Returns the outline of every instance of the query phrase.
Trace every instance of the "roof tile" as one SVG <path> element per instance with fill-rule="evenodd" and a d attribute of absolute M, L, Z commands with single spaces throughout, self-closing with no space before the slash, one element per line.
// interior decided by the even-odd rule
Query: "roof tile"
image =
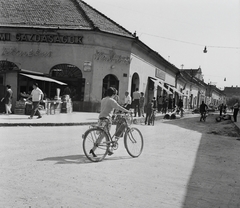
<path fill-rule="evenodd" d="M 79 29 L 96 30 L 97 27 L 100 31 L 112 33 L 125 36 L 132 37 L 131 33 L 87 4 L 80 0 L 0 0 L 0 26 L 10 26 L 23 27 L 25 26 L 29 27 L 33 26 L 50 27 L 59 27 L 65 29 Z"/>

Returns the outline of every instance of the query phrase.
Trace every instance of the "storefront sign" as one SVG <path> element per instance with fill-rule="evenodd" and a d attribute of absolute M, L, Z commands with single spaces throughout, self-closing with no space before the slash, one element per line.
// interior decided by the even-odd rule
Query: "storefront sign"
<path fill-rule="evenodd" d="M 158 68 L 156 68 L 155 71 L 155 77 L 159 78 L 160 79 L 165 80 L 165 76 L 166 76 L 165 72 Z"/>
<path fill-rule="evenodd" d="M 18 33 L 14 36 L 9 33 L 0 33 L 0 41 L 8 41 L 27 42 L 37 42 L 54 43 L 73 44 L 83 44 L 83 36 L 76 36 L 60 35 L 42 34 L 26 34 Z"/>
<path fill-rule="evenodd" d="M 51 51 L 47 52 L 44 52 L 39 49 L 35 50 L 25 51 L 19 50 L 15 47 L 8 47 L 10 48 L 3 47 L 2 57 L 3 56 L 16 56 L 25 57 L 23 56 L 28 57 L 50 57 L 52 56 L 52 52 Z"/>
<path fill-rule="evenodd" d="M 94 59 L 96 60 L 108 62 L 115 63 L 119 63 L 130 64 L 131 60 L 130 57 L 126 57 L 119 55 L 117 55 L 112 51 L 111 50 L 109 54 L 102 52 L 96 51 L 96 53 L 94 55 Z"/>

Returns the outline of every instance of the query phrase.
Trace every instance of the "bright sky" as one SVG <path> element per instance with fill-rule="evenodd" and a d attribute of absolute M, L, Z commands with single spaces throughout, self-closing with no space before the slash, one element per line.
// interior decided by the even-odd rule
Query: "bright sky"
<path fill-rule="evenodd" d="M 226 86 L 236 86 L 240 87 L 240 0 L 83 0 L 88 4 L 102 13 L 132 33 L 137 32 L 137 35 L 142 42 L 180 69 L 196 69 L 200 66 L 204 76 L 205 83 L 215 82 L 218 88 L 222 89 Z M 207 48 L 207 53 L 203 53 L 205 45 Z"/>

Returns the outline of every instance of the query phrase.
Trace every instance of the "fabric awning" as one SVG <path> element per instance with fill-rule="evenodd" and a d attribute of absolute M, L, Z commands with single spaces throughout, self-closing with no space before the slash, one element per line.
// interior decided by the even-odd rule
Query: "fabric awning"
<path fill-rule="evenodd" d="M 165 90 L 168 94 L 174 94 L 172 92 L 165 87 L 163 87 L 165 86 L 161 84 L 158 80 L 153 80 L 155 79 L 149 78 L 160 87 Z"/>
<path fill-rule="evenodd" d="M 61 85 L 67 85 L 67 84 L 53 79 L 48 77 L 44 77 L 40 76 L 27 74 L 21 73 L 20 74 L 22 75 L 33 79 L 38 80 L 50 82 L 54 82 Z"/>
<path fill-rule="evenodd" d="M 182 96 L 184 96 L 184 94 L 174 87 L 168 86 L 175 92 L 176 92 Z"/>

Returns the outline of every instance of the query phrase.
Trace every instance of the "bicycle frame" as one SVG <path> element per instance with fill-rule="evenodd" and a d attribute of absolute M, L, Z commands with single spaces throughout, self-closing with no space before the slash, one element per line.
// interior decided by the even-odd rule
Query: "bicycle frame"
<path fill-rule="evenodd" d="M 116 129 L 115 133 L 111 134 L 109 122 L 112 122 L 107 119 L 102 120 L 98 125 L 91 125 L 89 129 L 83 135 L 83 147 L 84 153 L 88 159 L 94 162 L 98 162 L 103 160 L 107 155 L 112 155 L 114 150 L 118 150 L 118 141 L 120 137 L 123 137 L 124 143 L 125 148 L 131 157 L 137 157 L 141 154 L 143 147 L 143 137 L 139 129 L 130 126 L 132 122 L 132 114 L 128 115 L 129 114 L 117 114 L 115 117 L 118 121 L 117 125 L 120 125 Z"/>
<path fill-rule="evenodd" d="M 131 123 L 132 125 L 133 120 L 132 122 L 133 118 L 132 120 L 132 113 L 128 114 L 116 113 L 115 115 L 114 113 L 115 119 L 115 123 L 117 119 L 118 120 L 120 118 L 125 120 L 123 121 L 127 124 L 125 129 L 123 133 L 125 133 L 128 128 L 129 130 Z M 108 124 L 107 125 L 102 127 L 103 126 L 91 125 L 91 127 L 99 128 L 103 130 L 105 130 L 103 131 L 107 134 L 111 144 L 112 141 L 113 143 L 113 139 L 116 135 L 116 130 L 115 132 L 112 136 L 108 128 L 106 127 Z M 129 123 L 127 120 L 129 117 L 131 121 Z M 110 122 L 109 120 L 108 118 L 108 122 Z"/>

